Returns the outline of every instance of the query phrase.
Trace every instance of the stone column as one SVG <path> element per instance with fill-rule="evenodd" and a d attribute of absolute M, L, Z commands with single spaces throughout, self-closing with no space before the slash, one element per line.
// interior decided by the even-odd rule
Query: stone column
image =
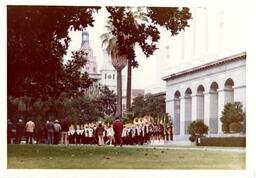
<path fill-rule="evenodd" d="M 183 97 L 182 99 L 181 97 L 180 113 L 180 135 L 188 134 L 187 129 L 187 128 L 191 122 L 192 120 L 192 112 L 191 114 L 192 110 L 191 111 L 192 107 L 192 101 L 191 97 Z"/>
<path fill-rule="evenodd" d="M 223 133 L 222 128 L 222 122 L 220 120 L 221 114 L 224 108 L 225 102 L 225 91 L 223 90 L 218 90 L 218 132 L 219 134 Z"/>
<path fill-rule="evenodd" d="M 169 113 L 172 118 L 173 122 L 173 134 L 175 135 L 179 135 L 180 133 L 180 99 L 176 99 L 178 98 L 174 99 L 173 99 L 166 101 L 166 112 Z"/>
<path fill-rule="evenodd" d="M 184 136 L 185 134 L 185 129 L 184 131 L 185 125 L 185 103 L 186 99 L 182 97 L 180 101 L 180 135 Z"/>
<path fill-rule="evenodd" d="M 206 92 L 208 93 L 204 93 L 204 122 L 208 127 L 209 128 L 208 133 L 210 133 L 214 134 L 218 133 L 218 99 L 218 93 L 216 92 Z"/>
<path fill-rule="evenodd" d="M 204 122 L 206 126 L 207 124 L 208 128 L 208 133 L 210 133 L 210 97 L 211 97 L 210 93 L 204 93 Z"/>

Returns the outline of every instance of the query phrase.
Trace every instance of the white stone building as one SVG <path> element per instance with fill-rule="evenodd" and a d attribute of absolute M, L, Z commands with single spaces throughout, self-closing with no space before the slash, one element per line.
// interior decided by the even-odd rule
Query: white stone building
<path fill-rule="evenodd" d="M 238 101 L 242 103 L 245 111 L 246 105 L 246 53 L 244 52 L 239 54 L 220 59 L 201 65 L 171 74 L 163 78 L 166 82 L 166 112 L 169 113 L 173 120 L 173 126 L 174 140 L 177 140 L 187 138 L 188 134 L 187 127 L 192 121 L 202 119 L 209 129 L 209 134 L 222 134 L 220 118 L 225 104 L 228 102 Z"/>
<path fill-rule="evenodd" d="M 95 81 L 101 80 L 100 79 L 102 74 L 98 73 L 98 67 L 97 63 L 96 58 L 93 54 L 93 51 L 91 47 L 90 48 L 89 39 L 89 33 L 87 31 L 83 31 L 82 33 L 82 37 L 81 46 L 79 50 L 84 52 L 85 57 L 87 60 L 84 70 L 88 73 L 89 77 L 90 78 Z"/>

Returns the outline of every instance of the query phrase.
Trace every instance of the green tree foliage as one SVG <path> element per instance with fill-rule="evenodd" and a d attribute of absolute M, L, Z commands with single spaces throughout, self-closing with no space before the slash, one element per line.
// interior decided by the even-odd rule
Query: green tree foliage
<path fill-rule="evenodd" d="M 146 115 L 145 108 L 145 102 L 144 97 L 145 96 L 141 95 L 139 96 L 138 96 L 133 99 L 132 108 L 132 112 L 133 112 L 135 117 L 142 117 Z"/>
<path fill-rule="evenodd" d="M 241 103 L 242 102 L 232 102 L 225 104 L 224 109 L 222 112 L 221 121 L 223 125 L 222 126 L 222 130 L 225 132 L 229 132 L 234 130 L 232 128 L 235 128 L 234 132 L 235 130 L 236 132 L 238 127 L 237 125 L 239 124 L 231 124 L 234 123 L 240 123 L 239 126 L 245 119 L 245 114 L 242 109 L 243 107 Z M 239 130 L 242 131 L 243 129 Z M 231 125 L 231 129 L 230 128 Z"/>
<path fill-rule="evenodd" d="M 25 95 L 37 98 L 38 97 L 44 97 L 48 96 L 53 97 L 58 97 L 64 90 L 68 93 L 73 93 L 82 87 L 86 87 L 88 84 L 86 79 L 84 83 L 80 81 L 85 79 L 83 75 L 76 75 L 72 77 L 73 69 L 77 70 L 77 66 L 84 64 L 81 60 L 71 60 L 65 67 L 63 64 L 63 56 L 65 55 L 69 45 L 70 39 L 68 35 L 69 29 L 80 30 L 88 26 L 93 26 L 93 19 L 92 14 L 97 11 L 100 7 L 70 7 L 64 6 L 60 7 L 56 6 L 7 6 L 7 42 L 8 72 L 8 96 L 23 96 Z M 75 59 L 77 59 L 77 54 L 75 54 Z"/>
<path fill-rule="evenodd" d="M 165 97 L 161 96 L 155 96 L 151 94 L 148 94 L 144 96 L 139 96 L 135 98 L 134 99 L 132 105 L 132 110 L 134 113 L 134 117 L 143 117 L 147 115 L 149 115 L 155 118 L 159 116 L 161 116 L 165 115 Z"/>
<path fill-rule="evenodd" d="M 43 100 L 39 98 L 35 100 L 31 97 L 23 96 L 25 97 L 8 97 L 8 119 L 16 123 L 19 117 L 26 121 L 30 118 L 36 122 L 37 128 L 44 126 L 45 122 L 50 119 L 62 121 L 66 119 L 71 123 L 83 123 L 96 121 L 100 118 L 111 117 L 109 116 L 114 115 L 116 106 L 116 95 L 105 86 L 101 86 L 103 87 L 97 89 L 101 91 L 100 97 L 91 97 L 87 92 L 87 95 L 78 96 L 74 97 L 70 97 L 68 93 L 62 93 L 59 98 L 50 98 L 47 100 Z"/>

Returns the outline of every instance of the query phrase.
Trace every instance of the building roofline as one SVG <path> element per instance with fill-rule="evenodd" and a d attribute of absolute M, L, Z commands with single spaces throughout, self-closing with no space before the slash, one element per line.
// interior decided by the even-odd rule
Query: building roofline
<path fill-rule="evenodd" d="M 161 91 L 163 92 L 160 92 L 152 94 L 152 96 L 156 97 L 161 96 L 166 96 L 166 92 L 165 91 Z"/>
<path fill-rule="evenodd" d="M 162 78 L 162 79 L 166 81 L 169 80 L 175 79 L 182 76 L 190 74 L 201 71 L 218 66 L 228 63 L 240 60 L 246 60 L 246 52 L 243 52 L 238 54 L 230 56 L 214 61 L 201 65 L 188 69 L 175 73 L 169 75 Z"/>

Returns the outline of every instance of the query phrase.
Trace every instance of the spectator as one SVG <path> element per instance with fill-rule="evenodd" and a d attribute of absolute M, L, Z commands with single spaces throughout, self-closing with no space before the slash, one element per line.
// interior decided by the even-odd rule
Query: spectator
<path fill-rule="evenodd" d="M 48 144 L 53 144 L 54 138 L 54 124 L 50 119 L 49 121 L 46 125 L 47 131 Z"/>
<path fill-rule="evenodd" d="M 26 128 L 27 140 L 28 145 L 29 144 L 33 144 L 34 138 L 35 123 L 30 119 L 26 124 Z"/>
<path fill-rule="evenodd" d="M 69 144 L 74 144 L 75 142 L 76 131 L 74 126 L 72 123 L 69 128 L 68 134 L 68 138 Z"/>
<path fill-rule="evenodd" d="M 13 130 L 15 127 L 13 123 L 8 119 L 7 124 L 7 142 L 8 144 L 12 144 L 13 142 L 14 135 L 13 134 Z"/>
<path fill-rule="evenodd" d="M 55 120 L 54 125 L 54 144 L 58 144 L 60 139 L 60 135 L 61 129 L 62 129 L 60 124 L 58 120 Z"/>
<path fill-rule="evenodd" d="M 106 145 L 109 141 L 111 147 L 114 140 L 114 131 L 111 125 L 109 124 L 108 128 L 107 129 L 107 134 L 106 134 L 108 139 L 106 143 Z"/>
<path fill-rule="evenodd" d="M 96 132 L 98 136 L 98 144 L 99 146 L 104 145 L 104 143 L 103 134 L 105 130 L 101 122 L 99 122 L 99 124 L 97 128 L 96 127 Z"/>
<path fill-rule="evenodd" d="M 61 134 L 61 144 L 68 144 L 68 137 L 69 125 L 67 121 L 68 120 L 64 120 L 64 121 L 61 126 L 62 129 Z"/>
<path fill-rule="evenodd" d="M 76 126 L 76 144 L 81 144 L 82 142 L 82 138 L 84 130 L 83 131 L 83 126 L 77 125 Z"/>
<path fill-rule="evenodd" d="M 123 143 L 122 140 L 122 136 L 123 124 L 119 117 L 116 117 L 114 122 L 113 124 L 113 128 L 115 135 L 114 133 L 115 140 L 115 144 L 113 145 L 117 146 L 115 145 L 120 144 L 120 148 L 121 147 Z"/>
<path fill-rule="evenodd" d="M 22 119 L 19 119 L 16 125 L 16 143 L 19 144 L 20 144 L 25 131 L 25 126 Z"/>

